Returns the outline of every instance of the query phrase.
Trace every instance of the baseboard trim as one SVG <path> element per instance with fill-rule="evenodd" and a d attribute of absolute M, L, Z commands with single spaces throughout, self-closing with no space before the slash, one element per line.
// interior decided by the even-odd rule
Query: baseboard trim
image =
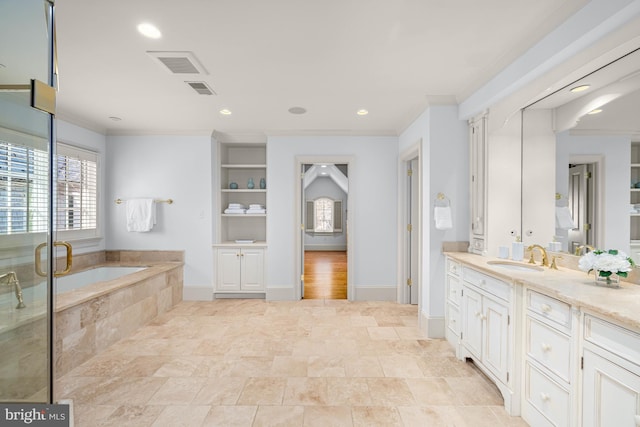
<path fill-rule="evenodd" d="M 397 287 L 361 287 L 353 286 L 353 296 L 352 300 L 357 301 L 391 301 L 395 302 L 397 299 Z"/>
<path fill-rule="evenodd" d="M 425 313 L 421 312 L 419 318 L 419 322 L 420 330 L 425 333 L 428 338 L 445 338 L 445 329 L 446 325 L 444 317 L 430 317 Z"/>
<path fill-rule="evenodd" d="M 213 301 L 213 288 L 210 284 L 209 286 L 183 286 L 183 300 L 188 301 Z"/>
<path fill-rule="evenodd" d="M 214 293 L 213 296 L 214 299 L 265 299 L 265 293 L 259 293 L 261 292 L 253 293 L 229 293 L 226 292 L 222 293 Z"/>
<path fill-rule="evenodd" d="M 293 287 L 289 288 L 266 288 L 266 301 L 293 301 L 297 300 L 295 293 L 295 289 Z"/>

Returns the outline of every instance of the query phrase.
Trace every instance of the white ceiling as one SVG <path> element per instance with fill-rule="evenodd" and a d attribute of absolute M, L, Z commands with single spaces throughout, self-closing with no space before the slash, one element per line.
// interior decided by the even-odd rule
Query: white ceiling
<path fill-rule="evenodd" d="M 102 2 L 83 0 L 56 0 L 56 14 L 60 84 L 58 98 L 58 117 L 102 132 L 113 133 L 143 132 L 184 133 L 217 130 L 223 132 L 386 134 L 397 135 L 431 103 L 459 103 L 588 0 L 321 0 L 317 1 L 289 0 L 147 0 Z M 146 51 L 190 51 L 202 64 L 209 74 L 197 76 L 171 74 L 149 56 Z M 164 35 L 156 40 L 142 37 L 135 28 L 142 21 L 154 23 Z M 184 81 L 205 81 L 217 95 L 197 95 Z M 295 105 L 307 109 L 306 115 L 292 115 L 287 110 Z M 222 107 L 234 112 L 230 117 L 218 114 Z M 357 109 L 368 109 L 368 116 L 356 116 Z"/>

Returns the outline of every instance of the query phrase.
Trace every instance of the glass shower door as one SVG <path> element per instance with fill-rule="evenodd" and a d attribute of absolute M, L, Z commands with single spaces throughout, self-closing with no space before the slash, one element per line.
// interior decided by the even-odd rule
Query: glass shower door
<path fill-rule="evenodd" d="M 52 216 L 51 203 L 53 120 L 52 111 L 55 106 L 55 92 L 51 87 L 53 79 L 53 3 L 41 0 L 0 0 L 0 402 L 52 402 L 52 350 L 51 339 L 53 305 L 51 269 Z M 35 249 L 43 243 L 45 249 L 41 250 L 40 265 L 45 272 L 44 277 L 36 272 Z"/>

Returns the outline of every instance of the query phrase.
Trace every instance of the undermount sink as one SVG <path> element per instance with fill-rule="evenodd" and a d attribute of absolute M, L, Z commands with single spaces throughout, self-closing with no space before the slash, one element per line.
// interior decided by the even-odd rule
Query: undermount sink
<path fill-rule="evenodd" d="M 491 260 L 493 261 L 487 261 L 487 265 L 488 264 L 495 267 L 503 268 L 508 270 L 528 272 L 542 272 L 545 270 L 541 267 L 536 265 L 530 264 L 526 264 L 510 261 Z"/>

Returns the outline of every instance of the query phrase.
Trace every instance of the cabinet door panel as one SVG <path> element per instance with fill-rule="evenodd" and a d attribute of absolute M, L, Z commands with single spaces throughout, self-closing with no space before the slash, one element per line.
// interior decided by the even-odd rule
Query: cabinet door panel
<path fill-rule="evenodd" d="M 217 290 L 240 290 L 240 265 L 239 250 L 235 249 L 227 250 L 229 249 L 218 249 L 217 266 Z"/>
<path fill-rule="evenodd" d="M 636 427 L 640 419 L 640 377 L 631 372 L 585 349 L 584 353 L 583 410 L 583 427 L 607 427 L 611 426 L 622 427 Z"/>
<path fill-rule="evenodd" d="M 463 304 L 463 335 L 462 340 L 466 348 L 476 357 L 481 358 L 482 354 L 482 329 L 483 323 L 482 296 L 478 293 L 470 289 L 465 287 L 462 300 Z"/>
<path fill-rule="evenodd" d="M 500 380 L 506 383 L 507 381 L 508 362 L 507 358 L 508 354 L 508 309 L 504 306 L 488 298 L 484 298 L 483 303 L 485 322 L 485 341 L 483 344 L 483 354 L 482 358 L 483 362 Z"/>
<path fill-rule="evenodd" d="M 244 249 L 242 253 L 242 267 L 240 275 L 241 277 L 241 288 L 244 290 L 263 290 L 264 286 L 263 282 L 264 280 L 264 252 L 261 250 Z"/>

